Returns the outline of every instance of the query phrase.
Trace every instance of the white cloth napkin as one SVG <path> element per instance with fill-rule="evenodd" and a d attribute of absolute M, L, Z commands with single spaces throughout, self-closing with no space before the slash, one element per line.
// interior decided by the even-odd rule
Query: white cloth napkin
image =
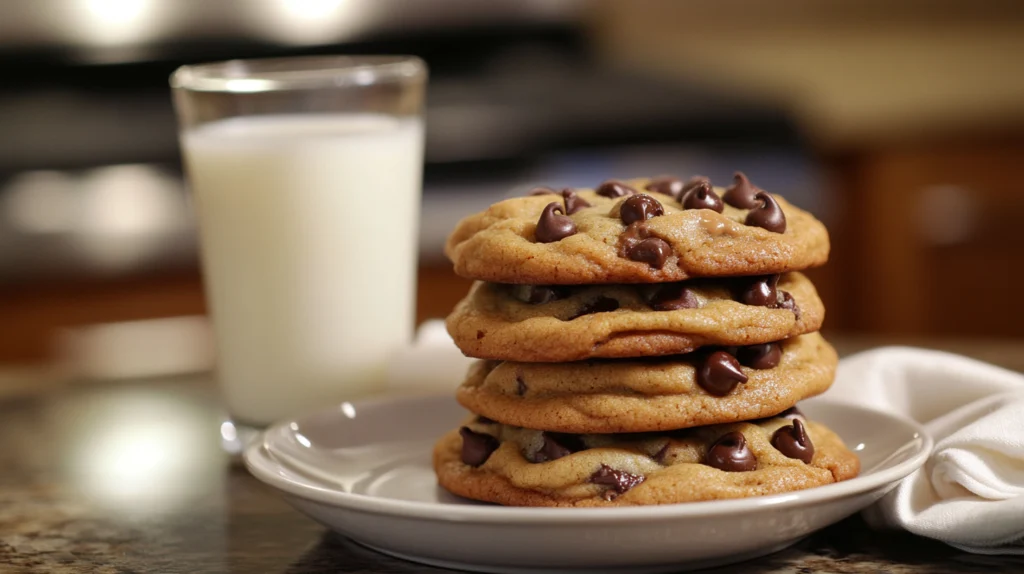
<path fill-rule="evenodd" d="M 924 424 L 937 443 L 925 466 L 911 475 L 865 513 L 866 520 L 878 527 L 896 527 L 939 540 L 967 551 L 986 554 L 1024 554 L 1024 375 L 948 353 L 900 347 L 886 347 L 854 355 L 841 361 L 834 386 L 825 394 L 830 398 L 908 416 Z"/>

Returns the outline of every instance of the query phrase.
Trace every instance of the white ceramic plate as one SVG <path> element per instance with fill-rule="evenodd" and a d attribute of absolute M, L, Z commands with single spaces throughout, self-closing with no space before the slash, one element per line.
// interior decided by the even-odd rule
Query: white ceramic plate
<path fill-rule="evenodd" d="M 252 475 L 278 490 L 300 511 L 359 543 L 394 556 L 444 567 L 491 572 L 534 572 L 540 569 L 633 572 L 675 570 L 736 562 L 774 552 L 871 504 L 926 460 L 933 441 L 917 423 L 887 414 L 819 399 L 801 402 L 801 409 L 810 419 L 821 421 L 837 432 L 862 460 L 862 474 L 854 480 L 791 493 L 743 499 L 642 507 L 562 509 L 556 508 L 512 508 L 478 503 L 455 497 L 438 487 L 432 470 L 431 452 L 434 441 L 463 420 L 467 413 L 449 396 L 379 399 L 354 403 L 275 425 L 243 453 L 245 462 Z"/>

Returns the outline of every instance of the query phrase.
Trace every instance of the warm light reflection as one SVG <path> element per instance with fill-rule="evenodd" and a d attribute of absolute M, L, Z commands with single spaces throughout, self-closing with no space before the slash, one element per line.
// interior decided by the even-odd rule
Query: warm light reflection
<path fill-rule="evenodd" d="M 352 419 L 356 418 L 356 409 L 351 403 L 347 402 L 343 402 L 341 405 L 341 411 L 347 418 Z"/>
<path fill-rule="evenodd" d="M 237 430 L 233 423 L 229 421 L 224 421 L 221 425 L 221 435 L 222 439 L 229 442 L 233 442 L 237 440 Z"/>
<path fill-rule="evenodd" d="M 99 22 L 108 25 L 123 25 L 138 21 L 145 13 L 149 0 L 85 0 L 84 4 L 87 11 Z"/>
<path fill-rule="evenodd" d="M 110 235 L 136 234 L 142 232 L 160 232 L 173 226 L 176 204 L 176 185 L 169 181 L 153 168 L 142 165 L 122 165 L 95 169 L 86 174 L 82 182 L 84 201 L 81 223 L 83 232 Z"/>
<path fill-rule="evenodd" d="M 195 404 L 168 395 L 142 389 L 133 393 L 119 393 L 113 398 L 99 397 L 94 401 L 75 402 L 76 411 L 65 415 L 71 435 L 79 438 L 71 453 L 72 474 L 83 493 L 107 511 L 123 514 L 150 514 L 184 509 L 194 498 L 207 494 L 197 490 L 209 488 L 210 478 L 202 475 L 218 465 L 209 464 L 209 457 L 218 455 L 215 442 L 211 440 L 205 411 Z"/>
<path fill-rule="evenodd" d="M 186 219 L 185 206 L 178 183 L 152 167 L 141 165 L 119 165 L 90 170 L 83 178 L 81 184 L 81 211 L 78 221 L 78 236 L 75 243 L 93 263 L 109 268 L 116 268 L 131 265 L 155 249 L 162 248 L 166 240 L 165 233 L 184 227 Z"/>
<path fill-rule="evenodd" d="M 303 45 L 332 42 L 350 38 L 365 30 L 376 16 L 374 3 L 367 0 L 269 0 L 264 4 L 268 9 L 263 15 L 264 24 L 263 31 L 267 36 L 288 44 Z"/>
<path fill-rule="evenodd" d="M 286 15 L 294 19 L 299 20 L 317 21 L 336 13 L 341 6 L 343 0 L 281 0 L 283 11 Z"/>
<path fill-rule="evenodd" d="M 0 194 L 4 204 L 2 211 L 6 212 L 11 226 L 26 233 L 53 234 L 68 232 L 74 226 L 75 210 L 74 181 L 69 175 L 56 171 L 32 171 L 20 174 L 11 180 Z"/>
<path fill-rule="evenodd" d="M 157 29 L 166 18 L 161 9 L 166 3 L 158 3 L 151 0 L 80 0 L 80 17 L 71 20 L 73 27 L 72 32 L 90 44 L 107 46 L 112 45 L 138 43 L 151 40 L 158 33 Z"/>
<path fill-rule="evenodd" d="M 227 91 L 237 93 L 253 93 L 270 90 L 274 87 L 275 83 L 269 80 L 253 78 L 227 79 L 225 87 Z"/>

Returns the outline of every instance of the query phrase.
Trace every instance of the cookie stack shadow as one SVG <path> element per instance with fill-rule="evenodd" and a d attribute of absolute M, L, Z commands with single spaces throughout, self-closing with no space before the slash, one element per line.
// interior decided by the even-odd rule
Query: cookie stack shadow
<path fill-rule="evenodd" d="M 593 190 L 535 190 L 527 196 L 505 200 L 460 222 L 445 246 L 458 274 L 477 280 L 447 320 L 448 331 L 464 354 L 477 358 L 457 392 L 458 401 L 474 415 L 439 440 L 433 454 L 439 483 L 452 493 L 477 500 L 519 506 L 592 506 L 662 504 L 773 494 L 823 485 L 857 476 L 860 462 L 822 422 L 806 420 L 796 403 L 826 391 L 832 383 L 838 357 L 818 332 L 826 314 L 812 283 L 799 271 L 825 263 L 829 248 L 827 230 L 812 215 L 761 189 L 738 172 L 730 188 L 714 188 L 707 178 L 607 181 Z"/>

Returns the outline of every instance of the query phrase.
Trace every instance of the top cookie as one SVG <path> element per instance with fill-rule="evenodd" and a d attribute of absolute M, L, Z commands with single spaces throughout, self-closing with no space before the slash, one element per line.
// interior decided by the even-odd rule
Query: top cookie
<path fill-rule="evenodd" d="M 727 189 L 711 187 L 706 178 L 693 178 L 688 182 L 667 178 L 606 182 L 594 190 L 566 190 L 559 194 L 541 188 L 529 196 L 505 200 L 461 221 L 447 241 L 445 252 L 454 264 L 456 273 L 467 278 L 500 283 L 543 284 L 643 283 L 682 281 L 688 278 L 772 274 L 805 269 L 826 263 L 830 244 L 826 228 L 810 214 L 752 185 L 742 174 L 737 174 L 735 184 Z"/>

